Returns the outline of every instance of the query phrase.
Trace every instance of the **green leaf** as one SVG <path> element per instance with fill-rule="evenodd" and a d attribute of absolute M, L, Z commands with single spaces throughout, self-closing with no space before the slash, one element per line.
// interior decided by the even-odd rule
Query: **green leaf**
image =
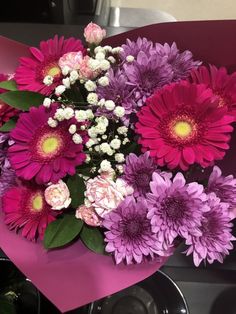
<path fill-rule="evenodd" d="M 105 247 L 104 238 L 101 232 L 98 228 L 92 227 L 91 227 L 84 225 L 82 230 L 80 234 L 80 237 L 83 242 L 87 248 L 88 248 L 94 252 L 102 254 L 105 254 Z"/>
<path fill-rule="evenodd" d="M 0 88 L 1 88 L 11 91 L 15 91 L 17 90 L 17 86 L 15 81 L 13 80 L 7 80 L 9 81 L 4 81 L 0 82 Z"/>
<path fill-rule="evenodd" d="M 23 111 L 28 111 L 30 107 L 34 106 L 38 106 L 42 104 L 45 97 L 44 95 L 35 92 L 27 91 L 10 91 L 0 95 L 0 99 L 4 102 L 13 107 L 19 109 Z"/>
<path fill-rule="evenodd" d="M 76 174 L 68 179 L 67 184 L 68 187 L 70 192 L 70 196 L 72 200 L 71 205 L 71 207 L 76 208 L 84 203 L 84 193 L 86 189 L 85 182 L 84 184 L 84 179 Z"/>
<path fill-rule="evenodd" d="M 43 244 L 44 243 L 44 248 L 49 249 L 61 247 L 71 242 L 80 232 L 83 225 L 83 221 L 79 219 L 78 219 L 73 215 L 71 215 L 67 214 L 49 224 L 45 232 Z"/>
<path fill-rule="evenodd" d="M 0 313 L 3 314 L 16 314 L 15 306 L 14 306 L 13 302 L 11 302 L 8 298 L 4 296 L 0 296 Z"/>
<path fill-rule="evenodd" d="M 16 123 L 14 120 L 11 119 L 5 123 L 0 129 L 1 132 L 8 132 L 15 127 Z"/>

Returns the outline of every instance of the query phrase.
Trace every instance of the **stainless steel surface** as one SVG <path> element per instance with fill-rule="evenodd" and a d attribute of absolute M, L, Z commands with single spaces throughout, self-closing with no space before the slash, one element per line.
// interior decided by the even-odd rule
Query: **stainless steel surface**
<path fill-rule="evenodd" d="M 176 21 L 175 17 L 174 17 L 168 13 L 159 10 L 155 10 L 138 8 L 110 7 L 110 15 L 109 19 L 108 26 L 118 27 L 122 26 L 123 27 L 139 27 L 152 24 L 166 22 L 174 22 Z"/>

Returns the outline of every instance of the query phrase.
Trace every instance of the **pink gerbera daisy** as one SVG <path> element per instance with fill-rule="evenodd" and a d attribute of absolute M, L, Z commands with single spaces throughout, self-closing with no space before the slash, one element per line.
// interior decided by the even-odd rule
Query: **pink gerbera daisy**
<path fill-rule="evenodd" d="M 68 174 L 71 175 L 75 175 L 75 167 L 83 163 L 86 157 L 82 150 L 87 137 L 85 132 L 80 131 L 80 126 L 75 119 L 65 120 L 59 123 L 57 127 L 53 128 L 49 126 L 47 122 L 49 117 L 53 117 L 58 105 L 54 104 L 50 110 L 46 109 L 43 105 L 38 108 L 32 107 L 28 113 L 22 113 L 15 127 L 11 132 L 11 137 L 14 141 L 14 144 L 8 150 L 9 159 L 12 167 L 20 178 L 27 180 L 35 179 L 38 184 L 45 184 L 49 182 L 55 183 Z M 77 144 L 73 141 L 72 136 L 68 130 L 71 124 L 77 124 L 77 134 L 81 136 L 82 142 L 83 143 Z"/>
<path fill-rule="evenodd" d="M 81 51 L 84 55 L 86 50 L 85 50 L 80 40 L 76 39 L 72 37 L 68 39 L 64 40 L 64 36 L 59 38 L 56 34 L 55 38 L 40 42 L 40 49 L 34 47 L 30 47 L 31 57 L 24 57 L 20 58 L 20 65 L 16 70 L 15 79 L 20 90 L 27 90 L 39 92 L 45 95 L 49 95 L 55 88 L 57 86 L 61 84 L 62 76 L 61 69 L 58 63 L 59 59 L 65 54 L 69 52 L 76 52 Z M 43 81 L 46 76 L 49 76 L 53 78 L 53 83 L 50 85 L 45 85 Z"/>
<path fill-rule="evenodd" d="M 225 154 L 225 150 L 229 148 L 230 133 L 234 128 L 229 124 L 234 120 L 233 116 L 227 115 L 227 108 L 219 106 L 211 90 L 206 88 L 204 84 L 198 85 L 183 81 L 166 86 L 147 100 L 147 106 L 144 106 L 138 114 L 138 121 L 136 125 L 136 132 L 141 135 L 139 142 L 142 146 L 142 151 L 150 151 L 150 156 L 154 158 L 159 166 L 167 165 L 171 170 L 179 166 L 183 170 L 187 170 L 190 164 L 197 163 L 204 167 L 211 165 L 214 160 L 222 159 Z"/>
<path fill-rule="evenodd" d="M 2 209 L 5 214 L 5 218 L 4 220 L 11 230 L 17 230 L 22 229 L 22 236 L 27 238 L 28 240 L 35 241 L 39 235 L 42 240 L 46 228 L 49 223 L 55 220 L 55 212 L 52 211 L 50 206 L 46 202 L 44 198 L 44 190 L 38 186 L 33 186 L 28 184 L 10 188 L 4 195 L 2 201 Z"/>
<path fill-rule="evenodd" d="M 233 114 L 236 119 L 236 73 L 229 75 L 225 67 L 218 68 L 214 65 L 210 65 L 209 68 L 202 66 L 192 70 L 191 75 L 192 81 L 196 83 L 203 83 L 208 87 L 212 89 L 213 93 L 218 97 L 219 106 L 226 106 L 229 110 L 229 112 Z"/>

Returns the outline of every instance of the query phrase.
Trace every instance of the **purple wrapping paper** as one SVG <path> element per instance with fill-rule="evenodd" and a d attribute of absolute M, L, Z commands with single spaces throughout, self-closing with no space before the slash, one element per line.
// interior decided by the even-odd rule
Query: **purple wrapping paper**
<path fill-rule="evenodd" d="M 95 254 L 89 251 L 79 242 L 65 248 L 47 252 L 40 243 L 31 243 L 7 229 L 3 222 L 3 217 L 0 213 L 0 247 L 13 262 L 34 284 L 37 288 L 63 312 L 73 309 L 125 288 L 153 274 L 164 262 L 127 266 L 122 265 L 118 266 L 114 265 L 112 258 Z M 200 59 L 212 63 L 225 66 L 231 71 L 236 69 L 236 21 L 210 21 L 208 22 L 185 22 L 158 24 L 148 26 L 106 39 L 104 43 L 116 46 L 124 43 L 126 38 L 135 39 L 139 36 L 144 36 L 154 41 L 171 43 L 175 40 L 180 50 L 187 49 L 192 51 L 195 59 Z M 0 73 L 12 73 L 16 67 L 18 57 L 28 55 L 27 46 L 0 36 Z M 226 173 L 236 173 L 235 151 L 236 140 L 232 139 L 232 150 L 227 154 L 226 158 L 220 165 Z"/>

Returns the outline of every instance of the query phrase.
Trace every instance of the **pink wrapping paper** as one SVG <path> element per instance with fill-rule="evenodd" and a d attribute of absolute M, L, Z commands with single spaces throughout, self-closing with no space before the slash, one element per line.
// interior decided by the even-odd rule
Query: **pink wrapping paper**
<path fill-rule="evenodd" d="M 111 258 L 95 254 L 84 248 L 80 243 L 76 243 L 64 249 L 47 252 L 40 244 L 34 244 L 9 231 L 4 224 L 0 214 L 0 246 L 18 268 L 34 283 L 37 288 L 63 312 L 70 310 L 125 288 L 153 274 L 164 263 L 155 263 L 130 266 L 115 266 Z M 214 64 L 227 66 L 231 70 L 236 70 L 236 21 L 213 21 L 209 22 L 191 22 L 158 24 L 145 27 L 106 39 L 105 44 L 118 45 L 124 43 L 126 38 L 135 39 L 139 36 L 145 36 L 152 40 L 171 43 L 175 41 L 180 49 L 188 49 L 192 51 L 195 57 Z M 0 36 L 0 73 L 6 73 L 13 72 L 19 56 L 28 55 L 27 46 L 4 38 Z M 221 164 L 226 173 L 236 173 L 235 154 L 233 148 Z M 235 148 L 236 140 L 234 139 L 231 144 Z"/>

